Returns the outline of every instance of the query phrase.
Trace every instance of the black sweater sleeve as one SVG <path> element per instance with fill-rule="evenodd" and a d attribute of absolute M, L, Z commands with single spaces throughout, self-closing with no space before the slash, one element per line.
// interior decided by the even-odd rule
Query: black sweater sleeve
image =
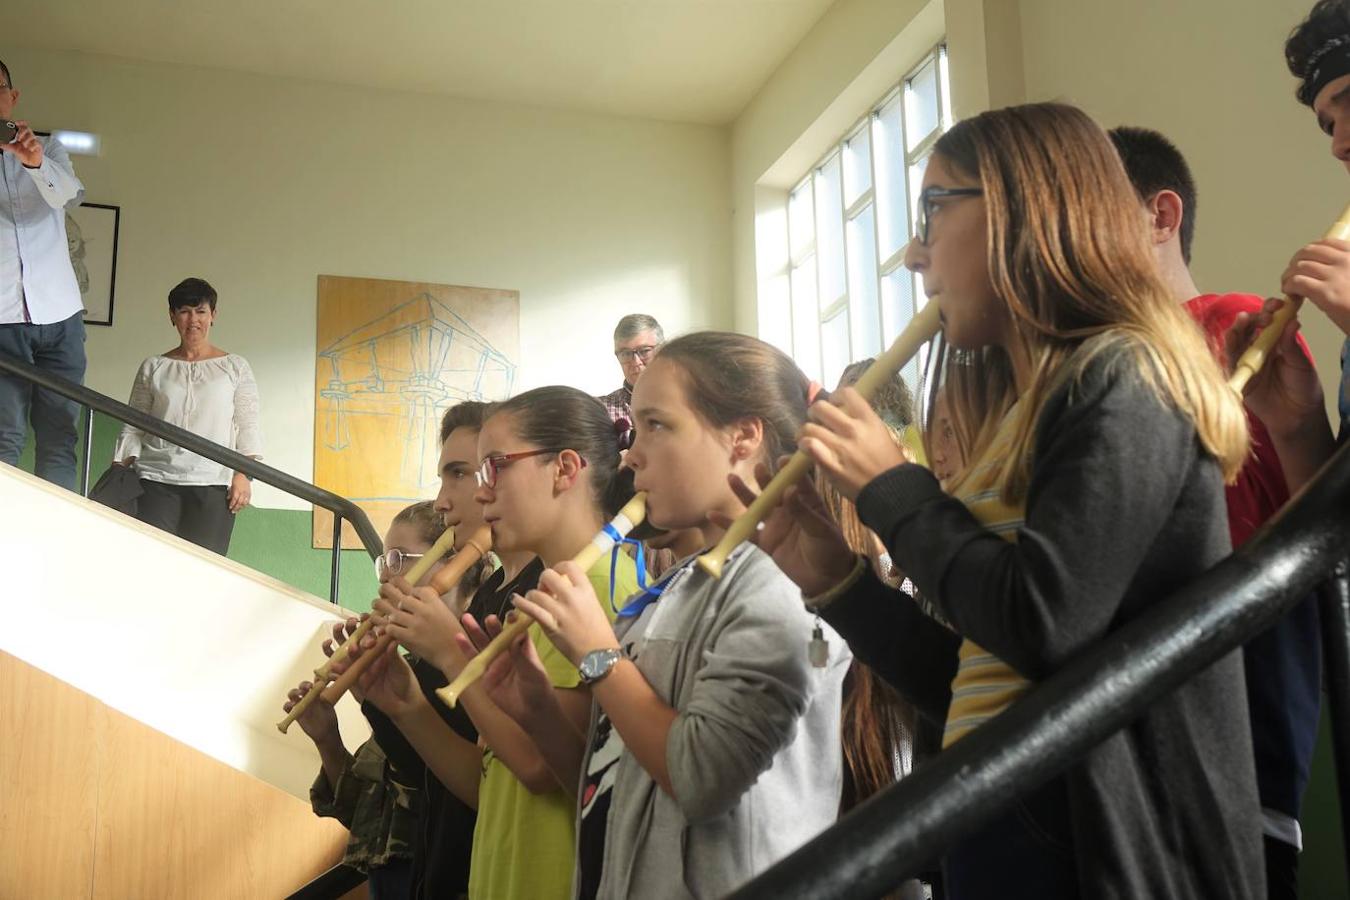
<path fill-rule="evenodd" d="M 1183 484 L 1196 465 L 1198 442 L 1191 423 L 1142 381 L 1131 353 L 1122 350 L 1100 352 L 1080 376 L 1051 394 L 1038 418 L 1033 465 L 1024 523 L 1014 543 L 985 530 L 962 503 L 944 494 L 930 472 L 912 464 L 886 472 L 865 487 L 858 500 L 860 518 L 883 539 L 897 563 L 961 634 L 998 656 L 1027 678 L 1040 679 L 1056 669 L 1071 655 L 1107 632 L 1136 573 L 1172 513 Z"/>
<path fill-rule="evenodd" d="M 868 565 L 859 579 L 846 593 L 820 611 L 820 615 L 846 639 L 855 656 L 891 685 L 924 716 L 939 726 L 944 724 L 950 700 L 950 684 L 956 672 L 959 637 L 924 613 L 910 596 L 883 583 Z"/>
<path fill-rule="evenodd" d="M 402 733 L 392 721 L 371 702 L 365 700 L 360 707 L 371 727 L 373 738 L 384 752 L 388 760 L 407 783 L 414 784 L 421 784 L 426 774 L 426 765 Z"/>

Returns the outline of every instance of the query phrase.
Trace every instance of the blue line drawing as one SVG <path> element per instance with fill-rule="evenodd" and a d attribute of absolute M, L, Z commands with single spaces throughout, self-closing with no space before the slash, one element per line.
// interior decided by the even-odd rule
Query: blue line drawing
<path fill-rule="evenodd" d="M 425 292 L 341 337 L 319 351 L 318 357 L 329 365 L 332 376 L 319 393 L 324 415 L 323 438 L 326 448 L 338 453 L 353 452 L 352 417 L 380 417 L 398 420 L 380 424 L 381 431 L 397 427 L 404 447 L 400 468 L 400 482 L 426 487 L 435 483 L 435 474 L 426 463 L 438 455 L 439 419 L 445 407 L 463 400 L 489 400 L 510 396 L 518 366 L 447 305 Z"/>

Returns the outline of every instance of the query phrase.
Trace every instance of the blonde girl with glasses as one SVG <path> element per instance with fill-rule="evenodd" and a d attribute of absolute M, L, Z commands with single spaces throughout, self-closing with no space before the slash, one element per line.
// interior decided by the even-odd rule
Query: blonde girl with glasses
<path fill-rule="evenodd" d="M 366 741 L 352 754 L 345 749 L 333 707 L 323 702 L 311 704 L 296 721 L 319 750 L 322 767 L 309 793 L 316 815 L 338 819 L 351 833 L 343 862 L 368 876 L 372 898 L 413 898 L 419 852 L 424 849 L 419 840 L 427 810 L 427 799 L 417 772 L 396 768 L 375 736 Z M 383 560 L 418 558 L 427 553 L 446 527 L 442 517 L 430 500 L 406 507 L 396 515 L 385 536 Z M 308 681 L 292 691 L 284 708 L 287 712 L 310 690 Z M 341 623 L 333 628 L 336 641 L 346 638 L 347 626 Z M 380 568 L 381 582 L 391 577 L 388 562 Z M 437 562 L 418 584 L 428 581 L 442 564 Z M 331 642 L 325 642 L 325 649 L 331 653 Z"/>

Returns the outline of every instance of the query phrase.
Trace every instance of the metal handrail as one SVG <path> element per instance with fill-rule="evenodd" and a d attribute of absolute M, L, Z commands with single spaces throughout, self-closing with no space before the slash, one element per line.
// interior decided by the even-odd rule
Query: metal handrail
<path fill-rule="evenodd" d="M 337 603 L 340 568 L 341 524 L 344 519 L 352 524 L 367 553 L 374 559 L 383 552 L 382 540 L 364 511 L 352 501 L 146 413 L 89 388 L 5 354 L 0 354 L 0 372 L 15 376 L 74 401 L 85 408 L 84 468 L 82 478 L 82 493 L 87 493 L 92 431 L 92 411 L 97 411 L 167 441 L 333 513 L 334 519 L 332 561 L 330 576 L 330 601 Z"/>
<path fill-rule="evenodd" d="M 1314 480 L 1248 542 L 1200 578 L 1088 649 L 1004 712 L 890 788 L 861 805 L 842 820 L 734 893 L 733 898 L 878 898 L 940 857 L 954 843 L 1009 808 L 1018 797 L 1060 774 L 1106 738 L 1135 720 L 1151 703 L 1262 632 L 1331 577 L 1332 588 L 1322 598 L 1324 652 L 1343 824 L 1350 835 L 1350 600 L 1342 564 L 1350 552 L 1350 445 L 1342 446 Z"/>
<path fill-rule="evenodd" d="M 339 863 L 321 874 L 288 896 L 285 900 L 336 900 L 345 896 L 368 880 L 366 874 L 347 864 Z"/>

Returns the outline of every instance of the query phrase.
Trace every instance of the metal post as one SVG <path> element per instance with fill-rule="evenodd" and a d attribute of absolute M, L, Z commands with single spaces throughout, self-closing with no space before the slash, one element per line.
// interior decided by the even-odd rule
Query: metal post
<path fill-rule="evenodd" d="M 330 579 L 330 602 L 336 605 L 338 604 L 342 534 L 342 519 L 340 515 L 334 514 L 333 526 L 332 555 Z"/>
<path fill-rule="evenodd" d="M 83 457 L 80 485 L 81 496 L 88 497 L 90 484 L 90 471 L 93 436 L 92 432 L 94 419 L 94 410 L 87 405 L 82 407 L 84 416 Z"/>
<path fill-rule="evenodd" d="M 1350 877 L 1350 562 L 1343 561 L 1335 567 L 1332 577 L 1320 592 L 1319 606 L 1323 646 L 1324 674 L 1328 709 L 1330 721 L 1338 800 L 1341 817 L 1343 852 L 1343 861 Z"/>

